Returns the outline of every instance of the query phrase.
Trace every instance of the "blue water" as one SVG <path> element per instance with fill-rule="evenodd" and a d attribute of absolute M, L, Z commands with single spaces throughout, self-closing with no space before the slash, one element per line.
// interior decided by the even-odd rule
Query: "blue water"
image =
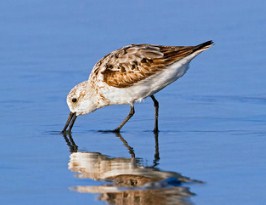
<path fill-rule="evenodd" d="M 0 204 L 116 204 L 123 203 L 148 204 L 235 204 L 263 204 L 266 199 L 265 190 L 266 168 L 265 162 L 266 150 L 266 93 L 265 68 L 266 4 L 263 0 L 245 1 L 235 0 L 230 2 L 212 1 L 134 1 L 130 2 L 118 1 L 61 1 L 22 0 L 24 1 L 0 1 L 0 69 L 1 73 L 0 88 L 0 127 L 1 131 L 0 168 Z M 160 103 L 159 135 L 155 137 L 152 131 L 154 113 L 152 101 L 148 99 L 135 107 L 136 114 L 124 128 L 120 136 L 110 133 L 101 133 L 97 130 L 115 128 L 127 114 L 129 110 L 128 106 L 115 106 L 107 107 L 89 115 L 78 118 L 72 136 L 62 136 L 59 132 L 63 127 L 69 113 L 65 100 L 66 95 L 74 85 L 87 79 L 93 65 L 103 56 L 113 50 L 131 43 L 148 43 L 170 45 L 194 45 L 212 39 L 216 45 L 193 60 L 189 71 L 185 76 L 156 95 Z M 134 188 L 126 183 L 141 183 Z"/>

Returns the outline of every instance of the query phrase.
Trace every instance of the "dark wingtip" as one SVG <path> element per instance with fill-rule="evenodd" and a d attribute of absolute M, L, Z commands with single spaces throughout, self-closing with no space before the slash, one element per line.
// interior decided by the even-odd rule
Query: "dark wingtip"
<path fill-rule="evenodd" d="M 213 45 L 215 43 L 211 40 L 207 41 L 196 46 L 195 46 L 193 50 L 194 52 L 199 50 L 203 50 L 207 49 Z"/>
<path fill-rule="evenodd" d="M 208 41 L 202 44 L 211 45 L 215 43 L 211 40 Z"/>
<path fill-rule="evenodd" d="M 198 45 L 197 47 L 202 48 L 209 47 L 213 45 L 215 43 L 211 40 L 208 41 Z"/>

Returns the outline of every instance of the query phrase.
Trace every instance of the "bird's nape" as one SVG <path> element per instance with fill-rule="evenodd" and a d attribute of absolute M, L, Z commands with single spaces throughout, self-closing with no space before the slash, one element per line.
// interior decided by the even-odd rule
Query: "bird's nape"
<path fill-rule="evenodd" d="M 76 113 L 74 113 L 70 112 L 69 116 L 63 129 L 61 132 L 64 133 L 68 132 L 70 133 L 77 117 Z M 69 128 L 68 130 L 66 129 Z"/>

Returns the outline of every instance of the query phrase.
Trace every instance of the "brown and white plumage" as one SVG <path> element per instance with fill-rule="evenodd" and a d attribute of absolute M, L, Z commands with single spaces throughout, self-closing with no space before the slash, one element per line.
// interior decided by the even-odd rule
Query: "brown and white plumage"
<path fill-rule="evenodd" d="M 119 131 L 134 113 L 134 103 L 150 96 L 154 102 L 156 112 L 155 131 L 158 131 L 158 103 L 153 94 L 159 91 L 185 74 L 188 68 L 190 61 L 200 53 L 210 47 L 213 43 L 211 40 L 196 46 L 166 46 L 143 44 L 133 44 L 114 51 L 102 58 L 94 67 L 91 73 L 88 81 L 84 81 L 73 88 L 68 95 L 67 102 L 71 112 L 68 120 L 63 130 L 64 133 L 69 125 L 70 132 L 75 121 L 76 116 L 89 113 L 107 105 L 118 104 L 130 104 L 131 108 L 129 115 L 127 117 L 115 131 Z"/>
<path fill-rule="evenodd" d="M 97 66 L 95 73 L 99 69 L 101 70 L 103 75 L 104 79 L 103 79 L 108 85 L 120 88 L 129 87 L 136 83 L 149 77 L 165 69 L 170 65 L 179 60 L 191 54 L 203 46 L 198 47 L 188 46 L 160 46 L 144 44 L 139 45 L 130 45 L 123 48 L 115 51 L 111 53 L 102 59 Z M 205 50 L 207 48 L 204 46 Z"/>

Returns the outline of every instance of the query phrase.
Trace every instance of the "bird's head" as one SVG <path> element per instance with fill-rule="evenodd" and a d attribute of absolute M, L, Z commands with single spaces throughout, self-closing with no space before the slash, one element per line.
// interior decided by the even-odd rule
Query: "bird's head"
<path fill-rule="evenodd" d="M 69 126 L 69 132 L 70 132 L 72 128 L 77 117 L 77 116 L 87 114 L 92 112 L 96 110 L 97 108 L 97 101 L 95 100 L 96 96 L 88 84 L 88 81 L 84 81 L 72 88 L 67 97 L 67 102 L 70 112 L 69 117 L 64 128 L 62 131 L 64 133 Z"/>

